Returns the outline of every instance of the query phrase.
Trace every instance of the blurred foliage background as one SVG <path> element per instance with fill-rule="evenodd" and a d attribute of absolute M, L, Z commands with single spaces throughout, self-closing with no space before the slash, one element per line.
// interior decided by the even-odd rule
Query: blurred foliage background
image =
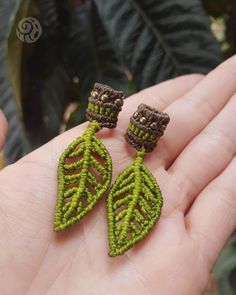
<path fill-rule="evenodd" d="M 108 0 L 0 0 L 0 17 L 1 21 L 0 42 L 0 106 L 8 119 L 9 133 L 4 149 L 4 155 L 0 161 L 1 165 L 14 162 L 25 154 L 46 142 L 61 132 L 84 121 L 84 111 L 86 107 L 88 94 L 94 82 L 106 83 L 117 89 L 122 90 L 128 95 L 154 84 L 179 75 L 196 72 L 207 73 L 223 60 L 236 52 L 236 0 Z M 236 294 L 236 236 L 234 234 L 222 254 L 212 275 L 206 294 L 217 294 L 230 295 Z M 24 17 L 36 17 L 42 27 L 42 36 L 34 43 L 21 42 L 16 34 L 16 30 L 25 30 L 19 27 L 19 23 Z"/>

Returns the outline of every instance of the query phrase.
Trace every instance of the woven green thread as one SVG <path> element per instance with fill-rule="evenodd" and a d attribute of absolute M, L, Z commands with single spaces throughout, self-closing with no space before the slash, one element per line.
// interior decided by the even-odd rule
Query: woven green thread
<path fill-rule="evenodd" d="M 152 141 L 155 139 L 155 135 L 154 135 L 147 133 L 146 133 L 142 130 L 130 123 L 128 127 L 128 129 L 134 133 L 134 134 L 143 139 L 147 141 L 153 142 Z"/>
<path fill-rule="evenodd" d="M 88 109 L 101 115 L 105 115 L 107 116 L 114 117 L 118 114 L 114 112 L 113 113 L 111 109 L 107 107 L 108 108 L 104 108 L 103 106 L 94 105 L 93 103 L 89 102 L 88 107 Z"/>
<path fill-rule="evenodd" d="M 143 147 L 137 154 L 135 161 L 120 174 L 111 189 L 108 198 L 108 233 L 110 249 L 109 255 L 114 256 L 121 255 L 138 242 L 145 237 L 154 226 L 160 216 L 163 201 L 160 189 L 154 177 L 143 163 L 143 159 L 145 152 Z"/>
<path fill-rule="evenodd" d="M 78 221 L 93 208 L 97 202 L 107 190 L 110 184 L 112 173 L 112 164 L 110 156 L 104 145 L 93 135 L 100 130 L 100 124 L 96 121 L 91 121 L 85 133 L 69 145 L 60 157 L 58 169 L 58 193 L 55 214 L 54 231 L 61 231 Z M 94 169 L 98 175 L 99 174 L 102 181 L 97 179 L 97 175 L 93 175 Z M 99 162 L 97 158 L 102 159 Z M 68 160 L 73 161 L 71 164 Z"/>

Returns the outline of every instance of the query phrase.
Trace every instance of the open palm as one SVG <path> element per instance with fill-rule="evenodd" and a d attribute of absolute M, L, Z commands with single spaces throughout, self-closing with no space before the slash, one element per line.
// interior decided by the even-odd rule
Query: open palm
<path fill-rule="evenodd" d="M 124 255 L 113 258 L 108 257 L 108 251 L 105 196 L 89 215 L 66 231 L 59 233 L 53 232 L 53 219 L 57 190 L 57 168 L 58 158 L 68 144 L 85 130 L 87 123 L 77 127 L 59 136 L 44 146 L 0 172 L 0 271 L 1 295 L 21 295 L 62 294 L 71 295 L 110 294 L 114 295 L 131 294 L 168 294 L 172 295 L 201 294 L 206 286 L 210 272 L 223 246 L 236 226 L 236 194 L 235 190 L 236 178 L 236 95 L 236 57 L 233 57 L 204 78 L 199 75 L 184 76 L 145 90 L 127 99 L 119 118 L 119 124 L 115 130 L 102 130 L 98 134 L 108 149 L 113 159 L 113 180 L 135 158 L 135 151 L 125 143 L 124 134 L 131 115 L 142 102 L 165 111 L 170 115 L 171 121 L 156 150 L 145 157 L 145 163 L 155 176 L 162 190 L 164 202 L 161 218 L 150 235 Z"/>

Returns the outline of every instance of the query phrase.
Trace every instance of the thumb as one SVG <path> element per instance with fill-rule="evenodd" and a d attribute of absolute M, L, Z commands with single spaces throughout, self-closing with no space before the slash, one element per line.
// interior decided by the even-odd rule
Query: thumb
<path fill-rule="evenodd" d="M 0 150 L 1 150 L 5 142 L 6 137 L 8 129 L 8 124 L 5 116 L 1 110 L 0 111 Z"/>

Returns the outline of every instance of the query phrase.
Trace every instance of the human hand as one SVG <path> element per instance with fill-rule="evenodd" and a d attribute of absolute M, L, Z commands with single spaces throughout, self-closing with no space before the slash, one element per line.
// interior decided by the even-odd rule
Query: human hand
<path fill-rule="evenodd" d="M 87 295 L 102 294 L 123 295 L 135 293 L 137 295 L 149 294 L 186 295 L 202 294 L 207 284 L 210 272 L 220 252 L 236 225 L 236 194 L 235 190 L 236 178 L 236 95 L 236 57 L 232 57 L 204 78 L 199 75 L 189 75 L 165 82 L 145 90 L 127 99 L 115 130 L 102 130 L 97 134 L 108 149 L 113 159 L 113 180 L 130 163 L 134 160 L 135 151 L 125 143 L 124 135 L 131 115 L 142 102 L 169 113 L 171 120 L 155 151 L 145 157 L 144 163 L 156 177 L 162 191 L 164 202 L 161 218 L 150 234 L 141 242 L 122 256 L 109 258 L 108 251 L 105 196 L 87 217 L 63 233 L 53 233 L 53 220 L 57 189 L 57 166 L 59 157 L 67 145 L 85 130 L 87 123 L 66 132 L 14 164 L 0 171 L 0 278 L 2 295 L 42 295 L 46 294 Z"/>

